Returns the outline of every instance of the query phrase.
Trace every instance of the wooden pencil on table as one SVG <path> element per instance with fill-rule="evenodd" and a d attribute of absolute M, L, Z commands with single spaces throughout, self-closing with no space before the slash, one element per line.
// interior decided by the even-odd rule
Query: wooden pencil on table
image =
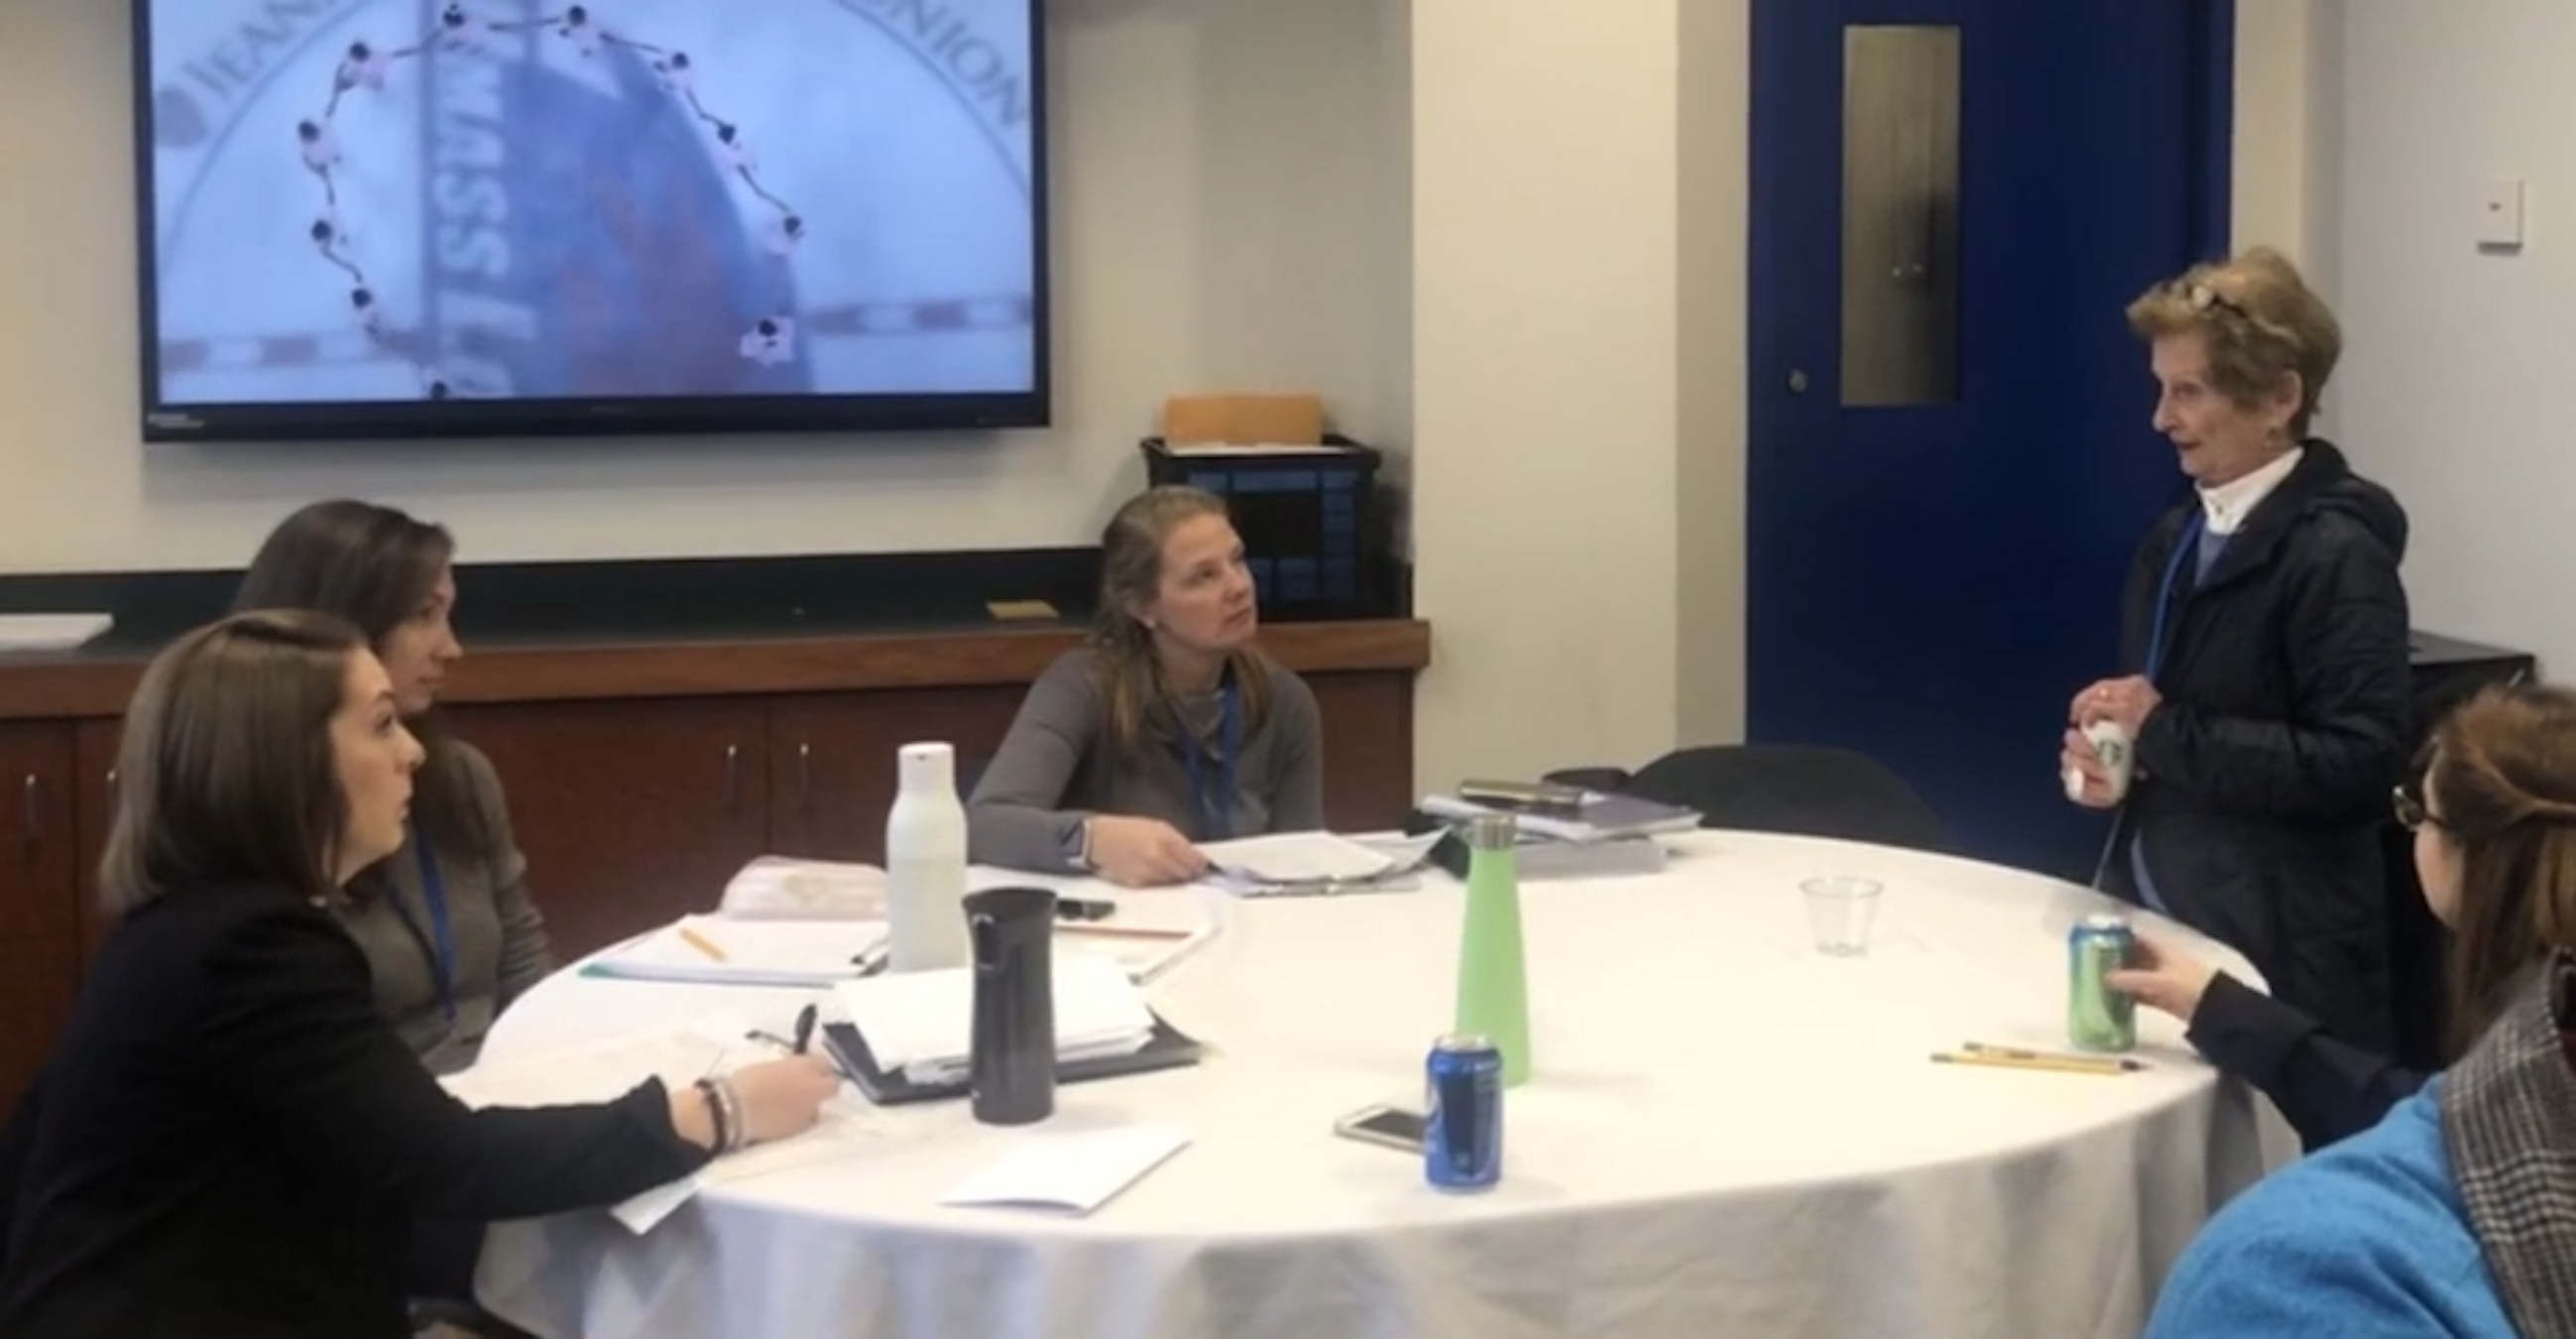
<path fill-rule="evenodd" d="M 678 930 L 679 937 L 693 948 L 713 961 L 722 962 L 728 961 L 729 957 L 723 949 L 713 941 L 690 927 L 683 926 Z"/>
<path fill-rule="evenodd" d="M 1969 1066 L 2087 1074 L 2101 1076 L 2117 1076 L 2145 1068 L 2137 1061 L 2105 1058 L 2049 1055 L 2014 1055 L 1991 1052 L 1962 1052 L 1936 1052 L 1931 1057 L 1935 1063 Z"/>
<path fill-rule="evenodd" d="M 1061 934 L 1154 939 L 1187 939 L 1194 931 L 1160 927 L 1122 926 L 1091 922 L 1059 923 L 1056 931 Z"/>
<path fill-rule="evenodd" d="M 2017 1059 L 2050 1059 L 2074 1061 L 2093 1065 L 2108 1064 L 2129 1072 L 2142 1070 L 2148 1067 L 2143 1061 L 2125 1057 L 2061 1051 L 2046 1051 L 2028 1048 L 2008 1047 L 1973 1041 L 1962 1043 L 1960 1050 L 1968 1053 Z"/>

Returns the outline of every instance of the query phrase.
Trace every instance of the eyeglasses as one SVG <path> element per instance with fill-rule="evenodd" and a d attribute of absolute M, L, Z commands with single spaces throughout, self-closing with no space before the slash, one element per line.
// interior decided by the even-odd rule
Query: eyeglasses
<path fill-rule="evenodd" d="M 2438 829 L 2444 826 L 2441 819 L 2431 813 L 2423 800 L 2401 785 L 2392 791 L 2392 807 L 2397 822 L 2411 832 L 2430 826 Z"/>

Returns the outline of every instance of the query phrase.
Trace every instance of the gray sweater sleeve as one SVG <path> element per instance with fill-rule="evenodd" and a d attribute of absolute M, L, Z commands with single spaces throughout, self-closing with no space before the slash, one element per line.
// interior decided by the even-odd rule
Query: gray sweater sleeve
<path fill-rule="evenodd" d="M 1276 741 L 1275 792 L 1272 801 L 1270 830 L 1275 832 L 1323 831 L 1327 826 L 1324 810 L 1322 729 L 1319 706 L 1310 687 L 1295 674 L 1280 670 L 1274 672 L 1274 720 L 1271 732 Z"/>
<path fill-rule="evenodd" d="M 505 1007 L 553 972 L 556 966 L 544 922 L 525 881 L 527 862 L 516 844 L 502 784 L 493 766 L 482 752 L 460 742 L 456 751 L 467 771 L 484 827 L 491 840 L 489 856 L 495 911 L 500 927 L 500 953 L 496 984 L 496 1009 Z"/>
<path fill-rule="evenodd" d="M 1000 747 L 980 777 L 967 807 L 970 858 L 978 863 L 1033 871 L 1059 871 L 1071 868 L 1066 838 L 1089 815 L 1061 808 L 1101 727 L 1101 707 L 1091 679 L 1089 655 L 1077 653 L 1058 658 L 1033 684 Z"/>

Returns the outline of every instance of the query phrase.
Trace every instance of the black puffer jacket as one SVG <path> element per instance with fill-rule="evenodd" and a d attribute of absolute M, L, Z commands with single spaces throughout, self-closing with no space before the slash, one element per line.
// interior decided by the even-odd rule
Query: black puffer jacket
<path fill-rule="evenodd" d="M 2317 1018 L 2333 1036 L 2383 1051 L 2391 1044 L 2383 878 L 2377 832 L 2406 766 L 2410 726 L 2409 608 L 2398 571 L 2408 533 L 2405 512 L 2388 490 L 2356 474 L 2332 444 L 2312 439 L 2291 474 L 2259 503 L 2201 581 L 2192 555 L 2181 558 L 2166 615 L 2168 647 L 2155 680 L 2163 703 L 2147 718 L 2135 747 L 2138 775 L 2106 861 L 2106 887 L 2135 896 L 2128 845 L 2138 841 L 2156 891 L 2177 918 L 2245 953 L 2278 998 Z M 2176 543 L 2194 542 L 2197 499 L 2158 523 L 2138 551 L 2124 602 L 2124 663 L 2129 673 L 2144 672 L 2160 592 Z"/>

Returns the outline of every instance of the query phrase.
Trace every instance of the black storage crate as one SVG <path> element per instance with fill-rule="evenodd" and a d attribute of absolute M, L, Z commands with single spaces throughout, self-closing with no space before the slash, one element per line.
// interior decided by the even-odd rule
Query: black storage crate
<path fill-rule="evenodd" d="M 1258 588 L 1262 614 L 1266 619 L 1313 620 L 1391 615 L 1385 541 L 1376 478 L 1382 456 L 1374 449 L 1336 435 L 1327 435 L 1324 449 L 1310 452 L 1171 451 L 1160 436 L 1141 441 L 1151 485 L 1189 485 L 1225 498 Z"/>

